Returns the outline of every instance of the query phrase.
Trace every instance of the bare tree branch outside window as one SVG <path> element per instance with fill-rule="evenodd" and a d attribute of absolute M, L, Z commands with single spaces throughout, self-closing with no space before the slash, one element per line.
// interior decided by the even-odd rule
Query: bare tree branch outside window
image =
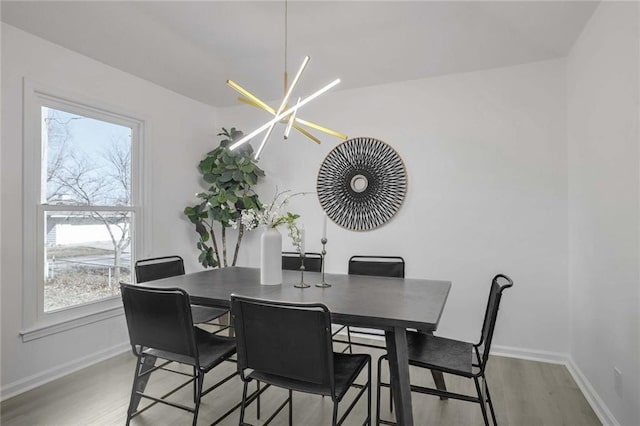
<path fill-rule="evenodd" d="M 126 210 L 120 211 L 109 210 L 100 207 L 131 207 L 131 130 L 118 125 L 120 134 L 111 135 L 107 142 L 92 140 L 90 136 L 82 139 L 74 133 L 74 126 L 79 121 L 93 119 L 49 109 L 45 121 L 47 130 L 46 203 L 52 205 L 87 206 L 96 206 L 95 210 L 74 213 L 74 217 L 85 217 L 88 223 L 103 223 L 113 249 L 112 275 L 109 282 L 117 283 L 121 280 L 122 254 L 131 245 L 131 212 Z M 128 129 L 128 135 L 123 136 L 122 129 Z"/>

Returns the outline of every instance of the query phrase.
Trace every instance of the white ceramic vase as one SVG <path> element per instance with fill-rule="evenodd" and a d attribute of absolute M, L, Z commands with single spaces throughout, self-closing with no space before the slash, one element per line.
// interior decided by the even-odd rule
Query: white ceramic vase
<path fill-rule="evenodd" d="M 267 227 L 261 237 L 260 268 L 260 272 L 261 276 L 260 281 L 262 285 L 277 285 L 282 284 L 282 237 L 279 231 L 275 228 Z"/>

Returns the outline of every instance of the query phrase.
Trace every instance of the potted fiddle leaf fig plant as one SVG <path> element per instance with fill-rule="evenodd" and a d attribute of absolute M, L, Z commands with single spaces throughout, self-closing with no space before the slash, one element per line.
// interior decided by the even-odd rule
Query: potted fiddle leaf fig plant
<path fill-rule="evenodd" d="M 261 210 L 262 204 L 253 188 L 264 175 L 263 170 L 259 168 L 253 156 L 253 149 L 250 144 L 245 144 L 232 151 L 228 148 L 234 141 L 240 139 L 244 134 L 234 127 L 229 130 L 222 128 L 222 132 L 217 135 L 223 137 L 218 147 L 207 154 L 197 167 L 203 179 L 209 186 L 207 191 L 196 194 L 200 201 L 196 204 L 185 208 L 183 212 L 194 225 L 198 238 L 199 261 L 205 268 L 210 267 L 235 266 L 245 229 L 241 220 L 241 212 L 248 209 Z M 234 252 L 231 262 L 228 261 L 227 250 L 227 227 L 237 226 L 237 234 Z M 218 230 L 220 238 L 220 244 L 218 244 Z"/>

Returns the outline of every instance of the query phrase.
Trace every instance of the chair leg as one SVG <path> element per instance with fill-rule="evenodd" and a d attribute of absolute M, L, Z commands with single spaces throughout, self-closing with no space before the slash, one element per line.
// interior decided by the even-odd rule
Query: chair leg
<path fill-rule="evenodd" d="M 482 377 L 484 386 L 484 388 L 486 391 L 487 401 L 489 405 L 490 411 L 492 417 L 493 423 L 494 426 L 497 426 L 497 422 L 495 413 L 494 409 L 490 395 L 489 388 L 487 383 L 486 378 L 483 373 Z"/>
<path fill-rule="evenodd" d="M 293 426 L 293 397 L 292 399 L 293 392 L 290 388 L 289 391 L 289 426 Z"/>
<path fill-rule="evenodd" d="M 348 325 L 347 327 L 347 336 L 349 344 L 348 343 L 349 353 L 351 354 L 353 353 L 352 348 L 352 343 L 350 331 L 350 327 Z"/>
<path fill-rule="evenodd" d="M 139 376 L 143 363 L 141 357 L 137 357 L 136 365 L 134 372 L 134 377 L 130 399 L 130 403 L 127 412 L 127 416 L 126 425 L 128 426 L 130 423 L 132 415 L 135 410 L 133 409 L 135 394 L 136 396 L 136 389 Z"/>
<path fill-rule="evenodd" d="M 243 389 L 243 393 L 242 397 L 241 406 L 240 416 L 239 423 L 240 425 L 244 425 L 244 418 L 246 406 L 246 401 L 248 386 L 248 382 L 244 382 Z"/>
<path fill-rule="evenodd" d="M 380 414 L 381 408 L 380 410 L 381 396 L 381 381 L 382 377 L 381 372 L 382 361 L 384 357 L 383 355 L 378 358 L 377 367 L 378 367 L 377 371 L 376 394 L 376 426 L 379 426 L 380 422 Z"/>
<path fill-rule="evenodd" d="M 261 410 L 261 406 L 260 397 L 261 399 L 260 392 L 260 383 L 259 381 L 255 381 L 257 382 L 257 392 L 258 390 L 257 399 L 257 403 L 256 401 L 257 409 L 257 418 L 259 421 L 260 417 Z"/>
<path fill-rule="evenodd" d="M 381 381 L 381 373 L 382 361 L 383 359 L 387 359 L 385 354 L 384 356 L 379 357 L 378 362 L 378 383 L 382 382 Z M 393 397 L 392 388 L 393 387 L 389 386 L 389 410 L 392 414 L 393 410 Z M 380 400 L 378 396 L 378 398 L 377 403 L 380 404 Z M 380 387 L 379 384 L 378 387 Z"/>
<path fill-rule="evenodd" d="M 197 403 L 197 380 L 194 380 L 193 387 L 193 393 L 194 403 Z M 194 378 L 197 377 L 197 372 L 196 367 L 193 367 L 193 374 Z"/>
<path fill-rule="evenodd" d="M 372 420 L 371 422 L 371 418 L 372 390 L 372 366 L 371 364 L 372 362 L 370 358 L 368 365 L 368 379 L 367 383 L 368 391 L 367 410 L 366 425 L 371 426 Z"/>
<path fill-rule="evenodd" d="M 480 403 L 481 408 L 485 426 L 489 426 L 488 418 L 485 405 L 484 397 L 483 397 L 481 388 L 479 382 L 478 377 L 474 377 L 474 381 Z"/>
<path fill-rule="evenodd" d="M 337 426 L 338 414 L 338 404 L 335 400 L 333 403 L 333 411 L 332 422 L 332 426 Z"/>
<path fill-rule="evenodd" d="M 204 379 L 204 375 L 205 374 L 200 371 L 198 371 L 197 376 L 197 392 L 195 398 L 195 405 L 193 419 L 192 426 L 196 426 L 197 424 L 197 419 L 199 411 L 201 395 Z"/>

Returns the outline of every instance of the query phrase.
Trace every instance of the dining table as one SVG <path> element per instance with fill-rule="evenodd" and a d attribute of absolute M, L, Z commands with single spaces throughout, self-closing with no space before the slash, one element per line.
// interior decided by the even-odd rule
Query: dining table
<path fill-rule="evenodd" d="M 390 379 L 398 425 L 413 425 L 413 419 L 406 329 L 415 329 L 427 333 L 433 333 L 438 326 L 451 286 L 450 281 L 409 278 L 394 278 L 341 274 L 325 274 L 324 279 L 331 287 L 319 287 L 314 285 L 322 282 L 323 277 L 321 273 L 304 272 L 304 282 L 310 286 L 302 289 L 293 285 L 301 283 L 301 273 L 297 271 L 283 271 L 283 283 L 278 285 L 260 285 L 260 268 L 244 267 L 224 267 L 147 282 L 145 286 L 164 288 L 180 288 L 188 293 L 193 304 L 229 308 L 231 294 L 277 301 L 300 303 L 322 303 L 329 309 L 333 323 L 384 331 L 390 371 Z M 434 376 L 437 387 L 444 388 L 444 382 L 441 376 Z"/>

